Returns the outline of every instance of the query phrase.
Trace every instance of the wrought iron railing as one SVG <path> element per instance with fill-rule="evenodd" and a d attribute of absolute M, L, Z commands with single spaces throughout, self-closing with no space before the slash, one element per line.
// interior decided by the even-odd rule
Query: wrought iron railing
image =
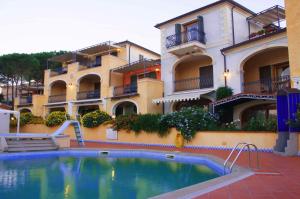
<path fill-rule="evenodd" d="M 63 95 L 55 95 L 49 96 L 48 102 L 50 103 L 65 102 L 66 100 L 66 94 L 61 94 Z"/>
<path fill-rule="evenodd" d="M 203 44 L 207 43 L 206 42 L 205 32 L 200 31 L 196 28 L 188 31 L 181 32 L 180 34 L 176 34 L 168 36 L 166 39 L 166 47 L 169 48 L 180 45 L 186 43 L 194 41 L 197 41 Z"/>
<path fill-rule="evenodd" d="M 137 85 L 124 85 L 126 86 L 122 86 L 114 87 L 113 96 L 120 96 L 124 95 L 133 94 L 137 93 Z"/>
<path fill-rule="evenodd" d="M 243 85 L 245 94 L 246 93 L 260 93 L 273 94 L 277 92 L 278 90 L 283 89 L 290 88 L 291 86 L 290 80 L 290 76 L 286 75 L 288 76 L 277 77 L 279 78 L 268 79 L 264 79 L 250 82 L 245 82 Z"/>
<path fill-rule="evenodd" d="M 19 105 L 23 105 L 32 104 L 32 96 L 21 96 L 19 99 Z"/>
<path fill-rule="evenodd" d="M 51 69 L 51 76 L 55 76 L 65 74 L 67 73 L 67 68 L 63 67 L 58 67 L 60 68 Z"/>
<path fill-rule="evenodd" d="M 100 97 L 100 90 L 95 90 L 91 91 L 87 91 L 79 92 L 77 94 L 77 100 L 81 100 L 92 99 L 99 99 Z"/>
<path fill-rule="evenodd" d="M 213 78 L 209 78 L 197 77 L 196 78 L 192 78 L 180 80 L 174 81 L 174 90 L 175 92 L 189 90 L 202 89 L 209 88 L 213 88 L 214 86 L 213 82 Z"/>

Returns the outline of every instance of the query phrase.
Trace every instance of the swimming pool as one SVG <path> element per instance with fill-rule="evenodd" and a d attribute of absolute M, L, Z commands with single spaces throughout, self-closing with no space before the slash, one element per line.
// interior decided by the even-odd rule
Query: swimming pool
<path fill-rule="evenodd" d="M 223 170 L 223 166 L 206 157 L 198 156 L 188 156 L 181 154 L 168 154 L 159 152 L 147 151 L 123 151 L 118 150 L 102 151 L 97 150 L 91 151 L 69 150 L 71 151 L 38 152 L 32 153 L 0 154 L 0 193 L 1 199 L 12 198 L 54 198 L 58 199 L 67 198 L 77 199 L 86 198 L 147 198 L 186 187 L 192 185 L 210 180 L 220 176 Z"/>

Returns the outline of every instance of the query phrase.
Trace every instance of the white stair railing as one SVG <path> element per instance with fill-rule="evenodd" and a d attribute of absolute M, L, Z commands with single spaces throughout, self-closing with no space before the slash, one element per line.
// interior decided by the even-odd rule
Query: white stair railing
<path fill-rule="evenodd" d="M 256 145 L 247 143 L 238 143 L 232 150 L 229 155 L 225 161 L 223 165 L 224 167 L 224 175 L 228 173 L 231 173 L 234 166 L 236 162 L 240 156 L 242 152 L 246 149 L 248 150 L 248 154 L 249 168 L 251 168 L 251 147 L 253 147 L 256 153 L 256 161 L 257 165 L 256 166 L 258 170 L 259 166 L 259 158 L 258 149 Z M 233 154 L 237 149 L 238 151 L 238 152 L 234 159 L 231 163 L 229 161 L 233 155 Z"/>

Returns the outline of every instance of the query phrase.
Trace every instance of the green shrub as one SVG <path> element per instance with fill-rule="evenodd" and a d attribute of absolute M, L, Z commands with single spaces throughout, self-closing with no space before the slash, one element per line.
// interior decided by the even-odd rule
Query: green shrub
<path fill-rule="evenodd" d="M 256 117 L 252 117 L 247 123 L 244 127 L 243 129 L 247 131 L 274 131 L 274 133 L 277 129 L 277 122 L 276 117 L 270 117 L 269 119 L 265 119 L 265 117 L 261 115 L 257 115 Z"/>
<path fill-rule="evenodd" d="M 216 91 L 216 99 L 219 100 L 223 99 L 227 97 L 229 97 L 233 95 L 233 89 L 229 87 L 219 87 Z"/>
<path fill-rule="evenodd" d="M 137 133 L 144 131 L 147 133 L 157 133 L 162 137 L 167 135 L 169 131 L 169 130 L 168 126 L 166 126 L 160 123 L 161 117 L 161 115 L 159 114 L 145 114 L 143 115 L 137 115 L 135 122 L 133 122 L 131 127 L 133 131 L 134 131 Z"/>
<path fill-rule="evenodd" d="M 173 127 L 180 131 L 183 137 L 186 141 L 191 141 L 192 139 L 195 135 L 197 131 L 213 130 L 217 128 L 217 122 L 213 115 L 208 112 L 202 108 L 194 107 L 189 107 L 187 108 L 182 108 L 180 111 L 167 114 L 168 115 L 163 115 L 161 119 L 161 124 L 165 125 L 169 128 Z"/>
<path fill-rule="evenodd" d="M 121 129 L 125 130 L 130 131 L 132 130 L 133 123 L 135 123 L 137 119 L 137 115 L 132 114 L 130 115 L 123 115 L 117 116 L 115 120 L 114 119 L 113 128 L 115 130 L 123 130 Z"/>
<path fill-rule="evenodd" d="M 51 113 L 50 113 L 47 117 L 45 122 L 46 126 L 50 127 L 57 126 L 63 123 L 66 119 L 66 113 L 64 112 L 59 111 L 55 111 Z"/>
<path fill-rule="evenodd" d="M 38 116 L 33 116 L 31 120 L 30 120 L 28 124 L 44 124 L 45 122 L 43 118 Z"/>
<path fill-rule="evenodd" d="M 23 126 L 31 122 L 34 116 L 32 113 L 28 112 L 29 113 L 21 113 L 20 116 L 20 126 Z"/>
<path fill-rule="evenodd" d="M 82 123 L 84 127 L 91 128 L 97 127 L 107 121 L 110 121 L 112 119 L 108 113 L 101 111 L 97 110 L 86 114 L 82 117 Z"/>

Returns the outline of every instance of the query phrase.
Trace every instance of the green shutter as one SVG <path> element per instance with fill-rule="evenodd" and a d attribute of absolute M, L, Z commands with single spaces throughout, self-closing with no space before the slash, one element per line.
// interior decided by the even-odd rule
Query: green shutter
<path fill-rule="evenodd" d="M 199 37 L 199 41 L 205 44 L 206 40 L 205 42 L 205 36 L 204 25 L 204 21 L 203 16 L 199 16 L 197 17 L 198 25 Z"/>
<path fill-rule="evenodd" d="M 176 42 L 175 40 L 176 44 L 177 45 L 181 44 L 182 40 L 181 42 L 181 24 L 175 24 L 175 28 Z"/>

